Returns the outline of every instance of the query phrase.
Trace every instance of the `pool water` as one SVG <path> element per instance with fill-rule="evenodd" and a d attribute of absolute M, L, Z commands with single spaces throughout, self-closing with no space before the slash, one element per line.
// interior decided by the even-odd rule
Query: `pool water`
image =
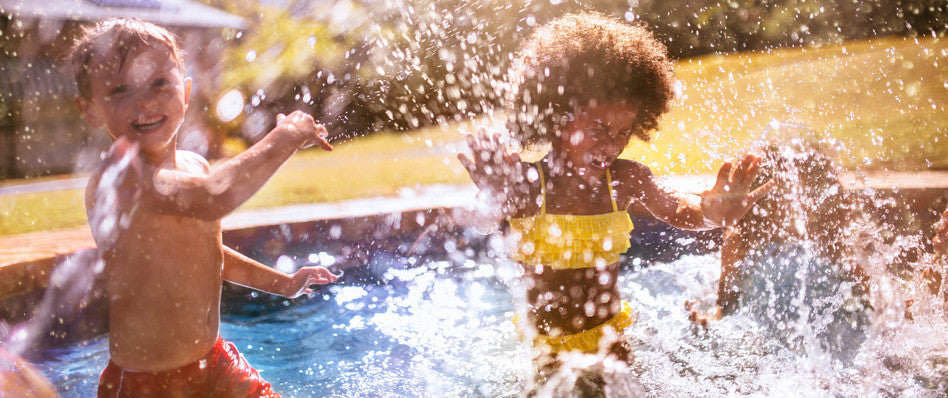
<path fill-rule="evenodd" d="M 455 255 L 409 265 L 404 258 L 377 255 L 365 269 L 372 277 L 357 277 L 352 270 L 342 282 L 322 290 L 316 296 L 292 302 L 261 297 L 226 304 L 221 335 L 234 342 L 252 365 L 284 396 L 502 397 L 522 395 L 531 368 L 528 350 L 519 343 L 511 320 L 515 304 L 508 288 L 517 279 L 516 267 L 504 261 Z M 639 259 L 628 258 L 619 282 L 624 297 L 636 309 L 639 320 L 628 332 L 636 357 L 630 376 L 651 395 L 667 397 L 766 396 L 937 396 L 948 395 L 948 328 L 943 311 L 915 317 L 915 322 L 892 322 L 883 313 L 863 329 L 867 337 L 848 361 L 841 361 L 815 344 L 794 346 L 771 336 L 749 311 L 741 311 L 705 329 L 690 324 L 684 302 L 698 298 L 712 301 L 719 273 L 718 254 L 688 255 L 666 262 L 646 264 Z M 94 396 L 98 375 L 107 362 L 107 340 L 102 336 L 76 346 L 45 352 L 47 360 L 38 364 L 66 398 Z"/>
<path fill-rule="evenodd" d="M 341 283 L 321 290 L 313 297 L 287 301 L 264 297 L 229 303 L 222 319 L 221 336 L 234 343 L 245 357 L 278 392 L 289 397 L 335 396 L 512 396 L 518 393 L 518 346 L 511 318 L 512 300 L 501 278 L 499 267 L 487 262 L 441 260 L 410 267 L 394 257 L 384 261 L 377 256 L 371 269 L 380 270 L 385 261 L 389 266 L 369 281 L 349 275 Z M 95 396 L 98 376 L 108 361 L 107 340 L 104 336 L 76 346 L 43 353 L 49 360 L 38 364 L 65 397 Z"/>

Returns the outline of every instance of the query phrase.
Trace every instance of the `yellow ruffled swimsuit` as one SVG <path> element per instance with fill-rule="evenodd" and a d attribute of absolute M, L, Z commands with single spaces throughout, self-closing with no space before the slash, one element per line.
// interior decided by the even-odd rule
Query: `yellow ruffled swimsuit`
<path fill-rule="evenodd" d="M 510 258 L 528 266 L 542 265 L 555 269 L 572 269 L 600 267 L 615 263 L 623 253 L 630 248 L 630 235 L 634 227 L 628 212 L 618 209 L 612 188 L 611 173 L 606 169 L 606 177 L 612 203 L 613 211 L 609 213 L 590 215 L 552 214 L 546 213 L 545 183 L 542 168 L 538 163 L 541 191 L 541 209 L 539 214 L 527 217 L 508 219 L 513 243 L 509 251 Z M 635 318 L 630 306 L 623 302 L 621 311 L 611 319 L 591 329 L 568 335 L 535 335 L 534 346 L 547 348 L 552 352 L 579 351 L 585 353 L 595 353 L 599 351 L 599 341 L 610 331 L 620 333 L 634 322 Z"/>
<path fill-rule="evenodd" d="M 509 222 L 514 244 L 509 253 L 509 257 L 525 265 L 542 265 L 557 269 L 567 269 L 586 268 L 609 265 L 618 261 L 620 256 L 630 248 L 630 234 L 634 227 L 628 212 L 618 209 L 613 191 L 610 171 L 606 169 L 606 176 L 614 212 L 591 215 L 551 214 L 546 213 L 545 184 L 542 169 L 538 163 L 541 191 L 541 211 L 537 215 L 519 218 L 510 218 Z"/>

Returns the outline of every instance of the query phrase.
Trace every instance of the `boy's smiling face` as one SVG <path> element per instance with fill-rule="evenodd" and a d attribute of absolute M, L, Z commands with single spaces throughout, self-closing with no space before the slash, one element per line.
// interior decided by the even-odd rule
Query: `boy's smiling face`
<path fill-rule="evenodd" d="M 626 147 L 632 137 L 639 136 L 643 133 L 635 120 L 639 109 L 639 103 L 622 100 L 581 109 L 563 128 L 558 141 L 554 145 L 569 167 L 580 171 L 598 175 L 611 165 Z"/>
<path fill-rule="evenodd" d="M 139 144 L 146 157 L 160 162 L 166 156 L 174 153 L 177 130 L 182 122 L 190 98 L 191 80 L 184 78 L 182 68 L 177 64 L 170 48 L 159 43 L 149 42 L 131 48 L 124 58 L 116 51 L 109 51 L 104 57 L 94 57 L 90 62 L 90 98 L 77 98 L 76 102 L 85 120 L 93 127 L 103 125 L 113 138 L 126 137 Z"/>

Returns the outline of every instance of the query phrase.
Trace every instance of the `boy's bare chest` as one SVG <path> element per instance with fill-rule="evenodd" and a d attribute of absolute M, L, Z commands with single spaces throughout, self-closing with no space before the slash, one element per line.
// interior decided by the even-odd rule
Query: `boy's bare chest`
<path fill-rule="evenodd" d="M 221 227 L 218 221 L 209 222 L 184 217 L 150 214 L 138 214 L 121 234 L 115 250 L 116 255 L 143 264 L 152 264 L 158 266 L 166 264 L 219 264 L 222 258 Z"/>

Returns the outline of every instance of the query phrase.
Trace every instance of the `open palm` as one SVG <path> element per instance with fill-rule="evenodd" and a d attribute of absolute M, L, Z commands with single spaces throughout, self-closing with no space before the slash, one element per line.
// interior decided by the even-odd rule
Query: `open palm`
<path fill-rule="evenodd" d="M 709 190 L 703 192 L 701 196 L 701 205 L 704 216 L 719 226 L 732 226 L 744 216 L 753 206 L 757 202 L 769 193 L 775 182 L 772 180 L 751 191 L 751 187 L 759 169 L 761 158 L 750 154 L 742 159 L 736 168 L 729 162 L 724 164 L 719 171 L 715 185 Z"/>
<path fill-rule="evenodd" d="M 509 206 L 514 198 L 519 197 L 526 189 L 524 182 L 521 160 L 518 154 L 510 151 L 503 145 L 499 134 L 489 135 L 481 133 L 476 136 L 470 134 L 465 137 L 471 152 L 471 158 L 461 152 L 457 156 L 462 165 L 466 169 L 475 185 L 482 191 L 505 207 Z"/>

